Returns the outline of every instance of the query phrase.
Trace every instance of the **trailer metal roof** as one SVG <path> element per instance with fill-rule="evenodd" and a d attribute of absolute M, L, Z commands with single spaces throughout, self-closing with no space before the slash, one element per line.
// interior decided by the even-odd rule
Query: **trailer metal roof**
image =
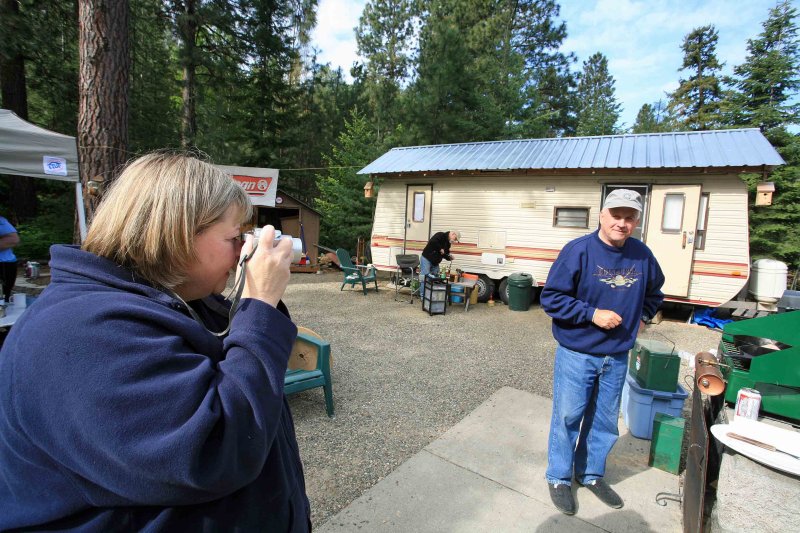
<path fill-rule="evenodd" d="M 361 170 L 357 174 L 381 174 L 444 171 L 491 171 L 541 169 L 627 169 L 745 167 L 769 167 L 784 164 L 784 160 L 757 128 L 688 132 L 638 134 L 497 141 L 393 148 Z"/>

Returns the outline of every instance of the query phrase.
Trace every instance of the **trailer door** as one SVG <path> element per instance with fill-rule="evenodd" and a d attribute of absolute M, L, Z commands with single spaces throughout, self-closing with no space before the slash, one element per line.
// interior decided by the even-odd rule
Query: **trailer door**
<path fill-rule="evenodd" d="M 653 252 L 663 270 L 666 280 L 662 290 L 665 295 L 684 297 L 688 295 L 694 248 L 695 233 L 701 192 L 701 185 L 653 185 L 651 191 L 648 225 L 646 232 L 646 243 Z"/>
<path fill-rule="evenodd" d="M 429 239 L 431 223 L 430 222 L 432 191 L 432 185 L 409 185 L 407 189 L 405 246 L 407 252 L 411 241 L 422 241 L 415 246 L 421 251 Z"/>

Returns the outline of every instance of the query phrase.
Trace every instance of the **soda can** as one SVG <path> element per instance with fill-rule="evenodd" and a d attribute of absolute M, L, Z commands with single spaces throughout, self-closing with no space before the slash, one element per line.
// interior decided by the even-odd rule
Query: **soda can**
<path fill-rule="evenodd" d="M 744 418 L 753 420 L 757 420 L 760 408 L 761 398 L 760 392 L 754 389 L 748 388 L 743 388 L 738 391 L 735 409 L 734 418 Z"/>

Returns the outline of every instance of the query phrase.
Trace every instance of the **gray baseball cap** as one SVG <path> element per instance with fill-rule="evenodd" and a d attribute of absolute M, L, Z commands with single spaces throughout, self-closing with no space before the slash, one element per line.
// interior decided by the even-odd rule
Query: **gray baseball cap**
<path fill-rule="evenodd" d="M 642 203 L 640 194 L 635 191 L 627 189 L 616 189 L 608 194 L 603 205 L 603 209 L 626 207 L 636 209 L 637 211 L 642 212 Z"/>

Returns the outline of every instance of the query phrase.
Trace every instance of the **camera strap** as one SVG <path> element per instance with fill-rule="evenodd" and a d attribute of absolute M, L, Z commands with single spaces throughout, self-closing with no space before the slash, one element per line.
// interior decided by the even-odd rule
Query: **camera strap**
<path fill-rule="evenodd" d="M 231 293 L 225 298 L 231 302 L 231 304 L 228 316 L 228 325 L 222 332 L 214 332 L 207 327 L 195 310 L 174 291 L 170 289 L 169 292 L 186 307 L 192 318 L 211 334 L 218 337 L 226 335 L 230 330 L 233 318 L 238 309 L 246 278 L 246 274 L 248 262 L 255 252 L 256 247 L 254 246 L 252 251 L 248 254 L 243 256 L 239 263 L 240 268 L 238 276 L 234 283 L 232 292 L 233 296 L 233 300 L 230 299 Z"/>

